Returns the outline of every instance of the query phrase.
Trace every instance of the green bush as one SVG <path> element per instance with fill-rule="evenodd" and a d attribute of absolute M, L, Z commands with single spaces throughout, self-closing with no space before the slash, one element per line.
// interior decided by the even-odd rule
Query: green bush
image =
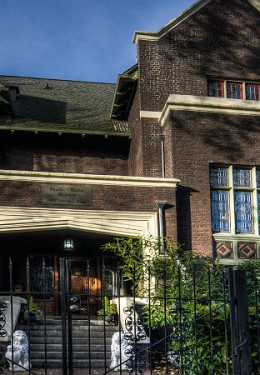
<path fill-rule="evenodd" d="M 227 374 L 231 372 L 232 364 L 231 355 L 229 298 L 227 269 L 211 258 L 203 257 L 190 251 L 185 251 L 170 239 L 165 240 L 165 254 L 160 253 L 161 246 L 159 240 L 152 238 L 129 238 L 125 239 L 120 238 L 104 246 L 104 250 L 110 250 L 119 256 L 122 261 L 121 269 L 125 280 L 132 282 L 134 293 L 138 296 L 149 297 L 150 303 L 143 308 L 143 318 L 146 325 L 152 329 L 161 329 L 167 326 L 168 338 L 168 348 L 172 364 L 176 369 L 182 368 L 185 374 L 193 375 L 216 374 Z M 247 270 L 247 280 L 250 306 L 255 306 L 259 298 L 258 292 L 259 278 L 257 274 L 259 270 L 259 263 L 249 261 L 235 268 L 242 268 Z M 249 314 L 253 367 L 258 368 L 258 350 L 259 346 L 258 331 L 260 323 L 259 314 L 255 307 L 250 307 Z"/>

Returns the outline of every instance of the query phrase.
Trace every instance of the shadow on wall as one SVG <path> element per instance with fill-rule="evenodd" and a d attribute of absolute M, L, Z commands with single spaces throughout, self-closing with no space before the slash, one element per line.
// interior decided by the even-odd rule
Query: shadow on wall
<path fill-rule="evenodd" d="M 192 236 L 191 221 L 190 202 L 190 198 L 191 194 L 198 191 L 189 187 L 178 185 L 176 193 L 176 205 L 177 221 L 178 225 L 177 229 L 178 239 L 178 243 L 182 245 L 186 249 L 192 249 Z"/>
<path fill-rule="evenodd" d="M 189 72 L 195 76 L 210 77 L 208 76 L 227 77 L 241 79 L 245 77 L 248 79 L 258 79 L 260 71 L 260 57 L 259 35 L 254 31 L 259 29 L 259 12 L 250 5 L 247 1 L 233 0 L 227 2 L 221 1 L 212 2 L 199 12 L 187 20 L 184 24 L 177 28 L 178 32 L 169 34 L 168 38 L 168 42 L 172 44 L 176 53 L 174 55 L 168 51 L 164 54 L 163 58 L 167 59 L 171 64 L 177 63 L 178 59 L 187 60 L 187 56 L 191 56 L 193 51 L 193 58 L 195 63 L 189 65 Z M 190 86 L 190 79 L 186 84 Z M 206 92 L 202 92 L 201 95 L 206 95 Z M 184 92 L 176 92 L 180 95 Z M 241 20 L 244 25 L 241 27 Z"/>
<path fill-rule="evenodd" d="M 211 155 L 214 154 L 214 161 L 218 157 L 218 162 L 228 159 L 231 162 L 235 162 L 240 159 L 247 160 L 247 163 L 255 161 L 255 155 L 253 151 L 257 149 L 257 136 L 259 133 L 259 118 L 251 116 L 236 116 L 213 113 L 205 113 L 185 112 L 185 116 L 176 112 L 171 114 L 172 120 L 175 128 L 180 134 L 184 132 L 188 135 L 187 142 L 192 141 L 194 144 L 202 153 L 196 156 L 201 158 L 202 160 L 205 159 L 205 155 L 204 146 L 210 146 Z M 253 152 L 248 152 L 250 150 Z"/>

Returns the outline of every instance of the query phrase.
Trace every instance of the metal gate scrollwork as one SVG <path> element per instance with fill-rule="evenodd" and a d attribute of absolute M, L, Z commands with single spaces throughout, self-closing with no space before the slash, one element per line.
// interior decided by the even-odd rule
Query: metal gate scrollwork
<path fill-rule="evenodd" d="M 6 302 L 2 299 L 1 301 L 0 299 L 0 337 L 5 337 L 7 336 L 7 332 L 5 328 L 4 329 L 6 322 L 6 317 L 4 313 L 4 312 L 7 308 L 7 306 Z M 7 368 L 7 362 L 5 358 L 5 354 L 3 349 L 2 351 L 0 348 L 0 374 L 2 374 Z"/>
<path fill-rule="evenodd" d="M 191 320 L 189 318 L 191 315 L 191 311 L 180 306 L 177 306 L 173 309 L 171 309 L 171 313 L 172 317 L 174 316 L 175 323 L 173 327 L 173 331 L 171 335 L 171 342 L 175 343 L 174 348 L 167 352 L 167 356 L 168 360 L 175 370 L 179 370 L 184 371 L 188 370 L 190 367 L 190 356 L 189 347 L 185 343 L 189 341 L 192 336 L 193 332 L 193 328 Z"/>
<path fill-rule="evenodd" d="M 124 337 L 128 344 L 124 354 L 128 359 L 126 363 L 128 371 L 131 375 L 136 369 L 142 375 L 145 371 L 147 366 L 146 365 L 147 352 L 146 349 L 138 348 L 138 344 L 139 344 L 147 338 L 144 329 L 142 316 L 140 307 L 136 304 L 135 307 L 132 305 L 123 309 L 126 316 L 125 321 L 125 325 L 126 331 Z"/>

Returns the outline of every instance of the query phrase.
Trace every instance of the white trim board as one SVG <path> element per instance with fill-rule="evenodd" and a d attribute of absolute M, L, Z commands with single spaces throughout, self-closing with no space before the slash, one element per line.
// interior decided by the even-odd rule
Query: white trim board
<path fill-rule="evenodd" d="M 171 94 L 168 98 L 166 103 L 161 113 L 161 118 L 160 116 L 159 122 L 163 125 L 166 120 L 168 116 L 170 111 L 181 111 L 208 112 L 222 113 L 234 115 L 260 116 L 260 101 L 253 101 L 236 99 L 208 97 L 201 96 L 183 95 L 175 95 Z"/>
<path fill-rule="evenodd" d="M 158 236 L 157 212 L 117 211 L 85 210 L 30 207 L 22 207 L 0 206 L 0 233 L 17 233 L 60 230 L 75 230 L 88 233 L 92 233 L 108 235 L 133 236 Z"/>
<path fill-rule="evenodd" d="M 80 185 L 110 185 L 114 186 L 117 185 L 121 186 L 152 187 L 168 187 L 172 188 L 176 187 L 180 180 L 172 178 L 164 178 L 142 177 L 123 176 L 111 175 L 95 175 L 85 174 L 63 173 L 36 172 L 32 171 L 2 170 L 0 171 L 0 181 L 19 181 L 47 183 L 79 184 Z"/>

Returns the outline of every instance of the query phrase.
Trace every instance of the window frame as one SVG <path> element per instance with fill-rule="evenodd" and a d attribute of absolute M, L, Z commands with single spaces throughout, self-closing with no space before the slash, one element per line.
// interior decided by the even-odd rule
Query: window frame
<path fill-rule="evenodd" d="M 228 99 L 243 99 L 244 94 L 243 93 L 243 83 L 239 82 L 230 81 L 226 81 L 226 94 Z M 228 96 L 229 88 L 230 87 L 236 87 L 234 86 L 239 86 L 240 90 L 239 91 L 239 98 L 237 97 L 232 96 Z M 236 92 L 235 90 L 234 92 Z"/>
<path fill-rule="evenodd" d="M 233 99 L 238 100 L 260 101 L 260 82 L 252 81 L 231 80 L 212 79 L 208 79 L 208 95 L 209 97 Z M 231 97 L 228 96 L 228 85 L 239 85 L 241 89 L 239 98 Z M 252 99 L 247 97 L 247 87 L 257 87 L 258 89 L 258 99 Z M 213 83 L 220 85 L 221 85 L 221 96 L 217 95 L 210 95 L 210 90 L 214 90 L 210 87 Z"/>
<path fill-rule="evenodd" d="M 246 83 L 245 86 L 245 100 L 252 100 L 259 101 L 260 99 L 260 83 Z M 258 99 L 255 99 L 247 98 L 247 87 L 257 87 L 258 89 Z"/>
<path fill-rule="evenodd" d="M 260 167 L 241 166 L 239 165 L 220 165 L 212 164 L 209 171 L 210 181 L 210 191 L 224 191 L 228 192 L 228 201 L 229 209 L 228 213 L 229 219 L 229 231 L 218 231 L 214 230 L 213 216 L 213 212 L 212 193 L 211 194 L 211 225 L 213 234 L 219 235 L 236 236 L 260 236 L 260 184 L 258 180 L 256 175 L 260 173 Z M 246 232 L 248 231 L 241 232 L 237 230 L 236 219 L 235 200 L 235 196 L 236 192 L 241 192 L 250 193 L 251 197 L 252 213 L 252 232 Z M 234 169 L 250 170 L 251 182 L 250 186 L 236 186 L 233 179 L 234 177 Z M 211 169 L 224 168 L 227 172 L 227 186 L 221 185 L 212 185 L 211 180 Z M 221 225 L 218 226 L 221 228 Z"/>

